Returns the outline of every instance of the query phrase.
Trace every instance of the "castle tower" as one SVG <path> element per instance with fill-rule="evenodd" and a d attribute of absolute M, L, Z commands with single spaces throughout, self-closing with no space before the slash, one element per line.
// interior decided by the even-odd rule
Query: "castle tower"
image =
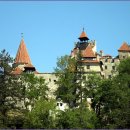
<path fill-rule="evenodd" d="M 75 47 L 71 52 L 71 56 L 76 58 L 78 53 L 82 54 L 80 55 L 81 57 L 80 64 L 79 68 L 83 68 L 84 74 L 87 76 L 88 73 L 92 73 L 93 71 L 100 75 L 101 73 L 100 62 L 97 57 L 96 46 L 96 45 L 95 41 L 88 41 L 89 39 L 83 28 L 83 29 L 82 33 L 81 33 L 79 38 L 77 38 L 81 41 L 77 42 L 77 43 Z"/>
<path fill-rule="evenodd" d="M 14 74 L 21 74 L 23 72 L 30 72 L 28 73 L 33 72 L 36 70 L 34 66 L 32 64 L 27 50 L 23 37 L 22 37 L 18 50 L 16 56 L 15 61 L 13 65 L 14 70 L 11 72 Z"/>
<path fill-rule="evenodd" d="M 130 46 L 125 42 L 123 42 L 123 43 L 119 49 L 118 48 L 119 59 L 124 59 L 130 56 Z"/>
<path fill-rule="evenodd" d="M 84 30 L 84 27 L 83 30 L 79 38 L 78 39 L 82 42 L 88 41 L 89 39 Z"/>

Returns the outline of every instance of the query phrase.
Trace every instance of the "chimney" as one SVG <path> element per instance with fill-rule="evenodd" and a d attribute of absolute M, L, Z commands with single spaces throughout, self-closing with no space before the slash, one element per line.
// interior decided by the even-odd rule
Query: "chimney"
<path fill-rule="evenodd" d="M 103 56 L 103 50 L 100 50 L 100 55 Z"/>

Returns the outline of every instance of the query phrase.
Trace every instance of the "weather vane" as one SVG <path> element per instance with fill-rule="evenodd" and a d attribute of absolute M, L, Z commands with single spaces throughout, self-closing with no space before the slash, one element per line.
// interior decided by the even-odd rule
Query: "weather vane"
<path fill-rule="evenodd" d="M 83 33 L 84 31 L 84 26 L 83 28 Z"/>
<path fill-rule="evenodd" d="M 23 40 L 23 33 L 21 33 L 21 37 Z"/>

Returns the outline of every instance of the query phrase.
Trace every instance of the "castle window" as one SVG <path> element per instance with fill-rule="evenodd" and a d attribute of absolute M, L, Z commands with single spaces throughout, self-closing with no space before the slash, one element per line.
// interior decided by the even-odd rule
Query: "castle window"
<path fill-rule="evenodd" d="M 27 70 L 26 73 L 30 74 L 33 73 L 31 70 Z"/>
<path fill-rule="evenodd" d="M 87 65 L 87 69 L 90 69 L 90 65 Z"/>
<path fill-rule="evenodd" d="M 80 67 L 82 66 L 78 67 L 79 72 L 80 71 L 83 71 L 84 69 L 84 67 Z"/>
<path fill-rule="evenodd" d="M 108 75 L 108 78 L 111 79 L 111 75 Z"/>
<path fill-rule="evenodd" d="M 107 69 L 107 66 L 105 66 L 105 69 Z"/>
<path fill-rule="evenodd" d="M 125 56 L 123 56 L 123 59 L 125 59 Z"/>
<path fill-rule="evenodd" d="M 62 106 L 62 103 L 60 103 L 60 106 Z"/>
<path fill-rule="evenodd" d="M 56 80 L 53 81 L 56 82 Z"/>
<path fill-rule="evenodd" d="M 112 66 L 112 69 L 115 70 L 115 66 Z"/>
<path fill-rule="evenodd" d="M 59 103 L 57 103 L 57 106 L 59 106 Z"/>
<path fill-rule="evenodd" d="M 112 63 L 114 63 L 114 59 L 112 59 Z"/>
<path fill-rule="evenodd" d="M 103 74 L 102 76 L 103 80 L 105 77 Z"/>
<path fill-rule="evenodd" d="M 108 62 L 108 59 L 105 59 L 105 62 Z"/>

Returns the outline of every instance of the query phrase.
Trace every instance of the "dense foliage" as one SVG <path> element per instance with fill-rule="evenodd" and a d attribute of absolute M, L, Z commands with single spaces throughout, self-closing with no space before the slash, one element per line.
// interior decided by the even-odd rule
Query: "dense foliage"
<path fill-rule="evenodd" d="M 10 74 L 11 70 L 11 63 L 13 63 L 13 60 L 8 53 L 4 50 L 2 50 L 0 54 L 0 66 L 1 70 L 0 79 L 0 128 L 5 128 L 7 127 L 9 123 L 11 118 L 12 118 L 11 116 L 14 111 L 18 111 L 19 109 L 19 105 L 18 107 L 17 102 L 21 100 L 22 98 L 22 94 L 23 88 L 20 83 L 16 82 L 18 81 L 18 77 L 14 76 L 13 76 Z"/>
<path fill-rule="evenodd" d="M 15 76 L 10 73 L 12 69 L 11 63 L 13 63 L 13 60 L 7 52 L 4 49 L 0 54 L 0 128 L 58 128 L 62 129 L 75 128 L 81 129 L 80 128 L 86 129 L 101 128 L 130 128 L 130 58 L 121 61 L 121 62 L 117 68 L 116 76 L 115 76 L 110 79 L 104 79 L 94 73 L 88 76 L 86 80 L 81 72 L 81 70 L 77 68 L 78 63 L 75 59 L 68 56 L 63 56 L 58 59 L 57 66 L 55 70 L 58 79 L 56 83 L 59 87 L 55 93 L 56 97 L 61 99 L 64 102 L 68 104 L 69 108 L 64 111 L 57 110 L 56 101 L 48 98 L 47 92 L 49 91 L 48 87 L 43 78 L 37 77 L 33 74 L 24 74 Z M 87 98 L 91 99 L 91 109 L 88 107 Z M 21 103 L 21 105 L 17 104 Z"/>

